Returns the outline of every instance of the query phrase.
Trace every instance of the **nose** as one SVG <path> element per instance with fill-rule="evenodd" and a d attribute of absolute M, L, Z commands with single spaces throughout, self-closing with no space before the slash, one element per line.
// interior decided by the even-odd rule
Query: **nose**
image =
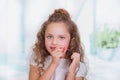
<path fill-rule="evenodd" d="M 52 41 L 52 44 L 55 45 L 57 44 L 57 39 L 55 37 Z"/>

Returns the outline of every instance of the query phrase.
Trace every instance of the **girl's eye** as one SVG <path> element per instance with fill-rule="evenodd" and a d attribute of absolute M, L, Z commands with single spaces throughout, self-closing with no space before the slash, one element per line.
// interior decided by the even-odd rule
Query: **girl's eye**
<path fill-rule="evenodd" d="M 47 36 L 48 39 L 52 38 L 52 36 Z"/>
<path fill-rule="evenodd" d="M 65 37 L 61 36 L 60 39 L 65 39 Z"/>

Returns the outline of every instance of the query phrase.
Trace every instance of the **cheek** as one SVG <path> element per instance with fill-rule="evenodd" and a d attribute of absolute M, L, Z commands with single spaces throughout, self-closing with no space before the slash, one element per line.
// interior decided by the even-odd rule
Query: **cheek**
<path fill-rule="evenodd" d="M 49 44 L 50 46 L 50 41 L 46 39 L 45 42 L 45 46 L 48 50 Z"/>
<path fill-rule="evenodd" d="M 68 44 L 70 43 L 66 42 L 62 45 L 66 48 L 70 45 Z"/>

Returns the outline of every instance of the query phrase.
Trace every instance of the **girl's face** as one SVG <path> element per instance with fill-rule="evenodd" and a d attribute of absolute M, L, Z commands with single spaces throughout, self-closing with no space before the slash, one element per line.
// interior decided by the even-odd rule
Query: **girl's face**
<path fill-rule="evenodd" d="M 70 39 L 70 34 L 67 28 L 67 25 L 61 22 L 57 23 L 54 22 L 48 25 L 46 30 L 45 33 L 45 44 L 46 48 L 51 55 L 52 53 L 55 49 L 59 47 L 60 48 L 64 49 L 64 53 L 66 53 L 66 51 L 69 45 Z"/>

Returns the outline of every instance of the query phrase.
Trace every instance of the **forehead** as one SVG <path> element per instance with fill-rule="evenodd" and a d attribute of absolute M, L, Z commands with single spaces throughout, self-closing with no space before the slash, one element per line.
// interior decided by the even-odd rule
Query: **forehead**
<path fill-rule="evenodd" d="M 61 22 L 55 22 L 57 23 L 54 22 L 49 24 L 48 25 L 46 29 L 46 32 L 55 33 L 69 33 L 68 28 L 68 27 L 65 23 Z"/>

